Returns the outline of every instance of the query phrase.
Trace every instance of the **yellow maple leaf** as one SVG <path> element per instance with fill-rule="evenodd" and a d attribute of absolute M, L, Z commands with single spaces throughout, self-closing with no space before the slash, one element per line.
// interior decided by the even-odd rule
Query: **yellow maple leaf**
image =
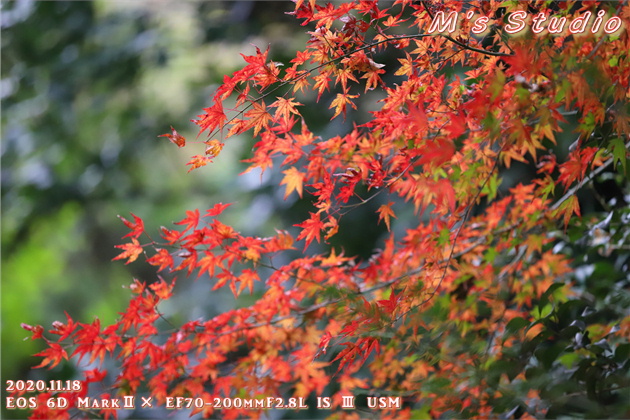
<path fill-rule="evenodd" d="M 380 206 L 378 210 L 379 216 L 379 221 L 383 220 L 384 218 L 388 231 L 390 231 L 390 217 L 392 217 L 396 218 L 395 214 L 392 209 L 391 207 L 394 203 L 392 202 L 387 203 L 389 204 L 384 204 Z"/>
<path fill-rule="evenodd" d="M 301 106 L 302 104 L 293 100 L 293 98 L 287 99 L 280 97 L 278 97 L 276 102 L 270 105 L 270 107 L 278 107 L 274 116 L 274 122 L 282 119 L 286 121 L 290 118 L 292 114 L 300 115 L 298 109 L 297 111 L 296 106 Z"/>
<path fill-rule="evenodd" d="M 185 165 L 189 165 L 192 167 L 187 171 L 189 172 L 200 167 L 204 166 L 208 163 L 213 161 L 209 158 L 210 157 L 200 155 L 196 155 L 191 158 L 191 160 Z"/>
<path fill-rule="evenodd" d="M 222 143 L 215 139 L 211 140 L 210 140 L 203 142 L 206 144 L 206 148 L 205 153 L 208 157 L 213 158 L 219 155 L 219 154 L 224 146 L 224 143 Z"/>
<path fill-rule="evenodd" d="M 245 117 L 249 118 L 246 125 L 247 129 L 254 127 L 254 136 L 257 136 L 260 131 L 267 126 L 272 117 L 266 110 L 266 106 L 264 102 L 260 101 L 261 102 L 252 102 L 253 108 L 245 113 Z"/>
<path fill-rule="evenodd" d="M 335 108 L 335 112 L 331 120 L 335 118 L 343 112 L 344 120 L 345 118 L 348 104 L 354 109 L 358 109 L 355 103 L 350 100 L 356 98 L 360 95 L 353 95 L 338 93 L 336 97 L 332 102 L 329 109 Z"/>
<path fill-rule="evenodd" d="M 301 199 L 303 191 L 303 182 L 305 178 L 305 174 L 298 171 L 295 167 L 291 167 L 291 168 L 284 171 L 283 172 L 285 175 L 282 181 L 281 180 L 281 185 L 286 185 L 286 189 L 284 198 L 286 199 L 294 190 L 298 192 Z"/>

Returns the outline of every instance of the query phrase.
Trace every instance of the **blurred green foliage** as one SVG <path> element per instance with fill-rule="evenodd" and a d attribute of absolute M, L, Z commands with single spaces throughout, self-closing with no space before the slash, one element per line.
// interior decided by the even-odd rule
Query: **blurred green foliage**
<path fill-rule="evenodd" d="M 245 168 L 238 161 L 250 145 L 238 142 L 229 145 L 211 171 L 186 173 L 185 162 L 191 157 L 157 135 L 168 132 L 171 124 L 192 141 L 197 136 L 193 124 L 183 125 L 201 109 L 224 74 L 234 71 L 243 60 L 238 54 L 272 42 L 277 50 L 290 46 L 300 38 L 286 36 L 287 5 L 282 2 L 255 3 L 221 2 L 178 3 L 130 2 L 42 2 L 18 1 L 2 3 L 2 149 L 2 379 L 33 379 L 30 367 L 39 362 L 32 355 L 39 351 L 19 323 L 40 324 L 48 328 L 55 319 L 65 319 L 63 310 L 85 323 L 97 316 L 105 323 L 111 322 L 126 305 L 130 293 L 124 288 L 134 277 L 147 282 L 155 279 L 155 271 L 143 262 L 127 266 L 110 262 L 126 230 L 115 215 L 127 216 L 131 211 L 156 224 L 147 228 L 156 233 L 159 227 L 180 219 L 187 208 L 210 208 L 215 201 L 238 201 L 230 222 L 247 230 L 262 225 L 272 215 L 273 191 L 265 190 L 257 175 L 246 183 L 235 176 Z M 185 318 L 212 314 L 234 304 L 219 292 L 199 300 L 199 290 L 205 285 L 195 283 L 183 291 L 177 316 Z M 64 379 L 74 374 L 68 366 L 49 372 L 49 379 Z M 10 416 L 24 416 L 16 410 Z"/>
<path fill-rule="evenodd" d="M 286 12 L 292 8 L 292 2 L 102 2 L 41 2 L 19 1 L 2 3 L 2 68 L 0 90 L 2 101 L 2 338 L 2 378 L 7 379 L 33 379 L 36 349 L 19 323 L 49 325 L 66 311 L 74 318 L 88 323 L 95 316 L 109 324 L 125 306 L 130 293 L 124 288 L 134 277 L 147 282 L 156 278 L 154 268 L 141 261 L 128 265 L 110 262 L 126 230 L 115 216 L 134 212 L 150 223 L 148 233 L 183 217 L 185 209 L 209 208 L 216 202 L 236 202 L 223 220 L 247 233 L 271 234 L 274 226 L 292 226 L 309 207 L 303 202 L 283 199 L 284 191 L 277 187 L 282 175 L 275 170 L 236 177 L 245 168 L 239 162 L 253 146 L 251 138 L 231 139 L 213 166 L 187 174 L 185 165 L 191 149 L 179 150 L 158 134 L 167 133 L 171 124 L 191 141 L 200 141 L 192 124 L 182 125 L 206 106 L 214 86 L 243 63 L 239 53 L 253 53 L 253 44 L 263 48 L 270 44 L 272 59 L 287 63 L 293 51 L 303 47 L 309 35 Z M 512 352 L 478 369 L 479 379 L 501 388 L 500 376 L 525 368 L 528 381 L 519 389 L 502 389 L 504 396 L 493 403 L 512 417 L 526 411 L 528 389 L 535 386 L 551 403 L 549 416 L 622 417 L 630 411 L 627 403 L 612 404 L 616 411 L 607 411 L 615 388 L 628 386 L 630 346 L 605 341 L 608 333 L 600 328 L 628 316 L 630 249 L 628 243 L 630 215 L 627 204 L 627 177 L 612 171 L 599 176 L 594 186 L 580 195 L 582 210 L 592 220 L 565 233 L 558 231 L 555 246 L 574 257 L 576 271 L 570 300 L 538 302 L 541 333 L 514 346 Z M 162 309 L 174 323 L 215 315 L 236 304 L 230 293 L 211 293 L 207 282 L 179 281 L 175 297 Z M 341 220 L 343 237 L 331 245 L 351 256 L 369 257 L 385 229 L 375 223 L 376 199 Z M 330 116 L 306 97 L 304 111 L 309 127 L 323 136 L 339 135 L 350 126 L 327 122 Z M 504 175 L 503 190 L 535 171 L 534 165 L 516 164 Z M 69 365 L 50 371 L 48 379 L 69 379 L 74 373 Z M 516 319 L 509 326 L 515 338 L 534 326 Z M 572 140 L 569 135 L 559 137 L 557 153 L 562 158 Z M 367 96 L 359 112 L 371 109 L 379 98 Z M 394 230 L 402 231 L 409 214 L 399 214 Z M 439 301 L 425 316 L 441 319 Z M 577 392 L 576 384 L 589 383 L 587 398 Z M 426 382 L 438 392 L 451 384 Z M 431 347 L 432 335 L 428 332 L 421 346 Z M 395 62 L 395 57 L 383 55 L 380 62 Z M 568 116 L 567 134 L 575 122 Z M 427 416 L 421 408 L 417 416 Z"/>

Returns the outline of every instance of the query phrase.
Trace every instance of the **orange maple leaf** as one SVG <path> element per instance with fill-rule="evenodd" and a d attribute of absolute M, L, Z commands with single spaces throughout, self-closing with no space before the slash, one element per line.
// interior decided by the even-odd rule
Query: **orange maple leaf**
<path fill-rule="evenodd" d="M 294 241 L 293 237 L 286 231 L 276 230 L 277 235 L 270 240 L 265 246 L 267 252 L 275 252 L 283 250 L 295 249 L 292 247 Z"/>
<path fill-rule="evenodd" d="M 176 144 L 180 148 L 185 146 L 186 141 L 185 137 L 181 135 L 171 126 L 172 134 L 163 134 L 157 137 L 167 137 L 172 143 Z"/>
<path fill-rule="evenodd" d="M 285 176 L 279 185 L 286 185 L 286 189 L 284 197 L 285 200 L 294 190 L 298 192 L 298 194 L 302 199 L 303 187 L 303 182 L 305 178 L 305 174 L 298 171 L 294 166 L 282 172 Z"/>
<path fill-rule="evenodd" d="M 577 196 L 573 195 L 573 196 L 569 197 L 565 202 L 560 205 L 556 213 L 557 216 L 562 215 L 563 217 L 564 225 L 566 229 L 571 218 L 573 214 L 580 216 L 581 214 L 580 210 L 579 203 Z"/>
<path fill-rule="evenodd" d="M 379 214 L 379 221 L 384 220 L 387 227 L 387 230 L 390 231 L 390 217 L 392 217 L 396 218 L 395 214 L 391 207 L 394 203 L 392 202 L 387 203 L 389 204 L 384 204 L 380 206 L 378 210 L 377 210 Z"/>
<path fill-rule="evenodd" d="M 338 266 L 348 261 L 352 260 L 352 258 L 342 256 L 344 255 L 343 251 L 338 255 L 337 255 L 334 247 L 333 247 L 329 256 L 321 260 L 321 267 L 329 267 Z"/>
<path fill-rule="evenodd" d="M 206 155 L 211 158 L 218 156 L 224 146 L 224 143 L 222 143 L 215 139 L 211 140 L 209 140 L 204 142 L 207 146 L 205 152 Z"/>
<path fill-rule="evenodd" d="M 132 243 L 130 243 L 114 246 L 117 248 L 124 249 L 124 251 L 112 260 L 117 260 L 121 259 L 128 258 L 126 265 L 136 260 L 143 250 L 142 247 L 136 238 L 132 238 Z"/>
<path fill-rule="evenodd" d="M 254 127 L 254 136 L 258 135 L 259 132 L 264 128 L 268 126 L 269 119 L 271 121 L 271 115 L 266 111 L 266 107 L 265 102 L 262 101 L 258 102 L 253 102 L 253 109 L 245 113 L 245 117 L 249 118 L 249 121 L 247 123 L 247 129 Z"/>
<path fill-rule="evenodd" d="M 191 168 L 187 171 L 189 172 L 200 167 L 204 166 L 212 161 L 210 157 L 206 156 L 198 155 L 194 155 L 191 159 L 186 165 L 191 165 Z"/>
<path fill-rule="evenodd" d="M 167 268 L 173 269 L 173 259 L 168 250 L 161 248 L 156 250 L 159 252 L 147 260 L 147 262 L 152 265 L 159 266 L 158 271 L 161 271 Z"/>
<path fill-rule="evenodd" d="M 164 300 L 170 298 L 174 284 L 167 284 L 159 275 L 159 281 L 154 283 L 149 286 L 151 290 L 155 293 L 155 295 Z"/>
<path fill-rule="evenodd" d="M 300 115 L 298 109 L 297 111 L 296 106 L 300 106 L 304 104 L 296 102 L 292 98 L 286 99 L 281 97 L 277 97 L 277 101 L 271 104 L 270 107 L 278 107 L 274 116 L 274 121 L 283 120 L 288 120 L 291 116 L 291 114 Z"/>
<path fill-rule="evenodd" d="M 240 282 L 240 286 L 238 292 L 239 295 L 245 288 L 245 287 L 249 288 L 250 294 L 253 292 L 253 281 L 261 281 L 257 272 L 251 269 L 244 269 L 238 279 Z"/>
<path fill-rule="evenodd" d="M 351 80 L 355 82 L 360 83 L 359 82 L 353 74 L 352 69 L 348 68 L 343 68 L 345 69 L 340 69 L 336 75 L 337 75 L 337 79 L 335 81 L 335 85 L 337 85 L 337 83 L 341 82 L 343 92 L 347 92 L 347 84 L 348 80 Z"/>
<path fill-rule="evenodd" d="M 337 117 L 342 112 L 345 120 L 347 109 L 348 104 L 352 106 L 352 108 L 357 109 L 357 106 L 351 100 L 352 98 L 356 98 L 360 95 L 353 95 L 338 93 L 336 97 L 332 102 L 329 108 L 330 109 L 334 107 L 335 108 L 335 112 L 331 120 Z"/>

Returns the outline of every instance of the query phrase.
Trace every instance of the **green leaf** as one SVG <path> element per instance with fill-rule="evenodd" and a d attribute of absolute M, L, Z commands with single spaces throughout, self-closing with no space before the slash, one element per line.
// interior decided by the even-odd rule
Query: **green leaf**
<path fill-rule="evenodd" d="M 626 343 L 619 345 L 615 351 L 615 352 L 613 360 L 618 363 L 623 363 L 627 361 L 630 357 L 630 343 Z"/>
<path fill-rule="evenodd" d="M 513 335 L 528 325 L 529 325 L 529 322 L 525 319 L 521 317 L 516 317 L 511 320 L 510 320 L 506 326 L 506 330 L 509 334 Z"/>
<path fill-rule="evenodd" d="M 566 353 L 562 355 L 558 358 L 558 360 L 565 368 L 570 369 L 574 364 L 580 357 L 577 353 L 573 352 L 569 353 Z"/>
<path fill-rule="evenodd" d="M 489 89 L 491 96 L 491 101 L 495 100 L 498 96 L 503 90 L 505 86 L 505 82 L 506 78 L 504 72 L 497 70 L 495 79 L 491 81 Z"/>
<path fill-rule="evenodd" d="M 619 57 L 617 55 L 613 55 L 608 61 L 609 66 L 612 67 L 616 67 L 618 64 Z"/>
<path fill-rule="evenodd" d="M 535 312 L 534 316 L 538 319 L 542 319 L 547 317 L 551 314 L 553 310 L 553 306 L 549 303 L 542 307 L 539 304 L 538 309 L 539 310 Z"/>
<path fill-rule="evenodd" d="M 489 366 L 486 378 L 487 383 L 491 386 L 495 386 L 499 384 L 500 379 L 503 374 L 507 375 L 511 378 L 515 377 L 519 369 L 517 364 L 507 360 L 497 360 Z"/>
<path fill-rule="evenodd" d="M 479 318 L 483 319 L 490 318 L 492 314 L 492 310 L 488 304 L 484 301 L 483 300 L 479 300 L 478 302 L 477 300 L 477 313 L 479 317 Z"/>
<path fill-rule="evenodd" d="M 495 247 L 489 247 L 484 254 L 483 258 L 485 262 L 492 265 L 499 254 L 497 251 Z"/>
<path fill-rule="evenodd" d="M 501 180 L 495 172 L 488 180 L 482 191 L 482 193 L 487 195 L 488 200 L 492 201 L 496 198 L 498 187 L 501 183 Z"/>
<path fill-rule="evenodd" d="M 543 364 L 546 369 L 550 369 L 552 367 L 553 363 L 564 350 L 563 346 L 557 344 L 553 345 L 543 344 L 535 350 L 534 354 L 539 361 L 543 363 Z"/>
<path fill-rule="evenodd" d="M 430 412 L 431 406 L 427 404 L 425 404 L 419 409 L 412 410 L 410 414 L 411 414 L 410 418 L 417 419 L 427 419 L 431 418 Z"/>
<path fill-rule="evenodd" d="M 436 393 L 441 394 L 445 388 L 449 388 L 452 384 L 451 380 L 443 377 L 435 377 L 425 383 L 425 388 L 427 392 L 432 393 Z"/>
<path fill-rule="evenodd" d="M 438 245 L 442 246 L 448 244 L 450 239 L 450 230 L 447 228 L 443 228 L 440 233 L 440 235 L 438 239 Z"/>
<path fill-rule="evenodd" d="M 543 293 L 538 304 L 539 311 L 543 311 L 542 310 L 549 302 L 549 296 L 550 296 L 558 289 L 564 286 L 564 283 L 554 283 Z"/>
<path fill-rule="evenodd" d="M 576 331 L 573 333 L 584 330 L 583 322 L 580 323 L 582 316 L 581 316 L 588 304 L 582 300 L 568 300 L 570 301 L 564 302 L 557 307 L 556 312 L 560 326 L 560 328 L 571 327 L 576 327 Z"/>
<path fill-rule="evenodd" d="M 614 165 L 616 166 L 618 162 L 621 162 L 623 169 L 624 174 L 628 175 L 627 167 L 627 163 L 626 152 L 627 152 L 625 144 L 621 138 L 615 138 L 610 143 L 610 147 L 613 155 Z"/>

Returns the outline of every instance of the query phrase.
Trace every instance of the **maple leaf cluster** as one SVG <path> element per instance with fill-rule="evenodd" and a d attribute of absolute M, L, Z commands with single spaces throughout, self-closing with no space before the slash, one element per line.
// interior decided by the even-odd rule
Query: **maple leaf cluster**
<path fill-rule="evenodd" d="M 270 237 L 245 236 L 219 220 L 229 205 L 220 203 L 206 211 L 192 210 L 173 228 L 162 227 L 160 240 L 152 240 L 139 216 L 121 220 L 131 231 L 117 258 L 131 262 L 143 257 L 165 277 L 148 286 L 137 281 L 132 286 L 133 298 L 116 323 L 103 328 L 97 320 L 87 325 L 69 318 L 48 331 L 59 339 L 46 339 L 43 327 L 25 326 L 48 344 L 39 367 L 53 367 L 70 358 L 92 362 L 115 358 L 120 369 L 111 388 L 125 395 L 146 390 L 162 404 L 167 396 L 228 397 L 245 394 L 254 398 L 285 395 L 309 398 L 330 393 L 338 410 L 342 395 L 350 393 L 401 395 L 407 404 L 400 410 L 383 410 L 383 418 L 411 418 L 421 406 L 427 415 L 439 417 L 451 410 L 464 417 L 498 416 L 491 403 L 525 378 L 522 372 L 492 381 L 471 374 L 473 367 L 481 371 L 510 353 L 511 348 L 541 332 L 533 311 L 542 299 L 554 299 L 548 290 L 570 278 L 570 258 L 555 252 L 550 231 L 562 231 L 582 212 L 575 194 L 595 172 L 624 159 L 628 148 L 629 35 L 604 40 L 597 35 L 505 37 L 500 16 L 529 6 L 518 2 L 366 2 L 326 3 L 297 0 L 293 15 L 311 31 L 307 46 L 283 67 L 269 58 L 269 49 L 244 56 L 245 66 L 225 78 L 195 123 L 209 139 L 205 153 L 194 156 L 188 164 L 194 170 L 217 158 L 224 144 L 249 131 L 257 139 L 247 165 L 265 171 L 279 165 L 286 197 L 294 194 L 312 200 L 308 218 Z M 176 326 L 175 331 L 159 331 L 160 304 L 171 297 L 177 274 L 210 278 L 213 290 L 226 287 L 236 296 L 260 288 L 262 294 L 254 304 Z M 325 252 L 309 252 L 314 241 L 325 245 L 333 236 L 345 234 L 339 222 L 371 199 L 380 203 L 376 215 L 389 231 L 382 248 L 365 261 L 324 245 Z M 331 138 L 315 136 L 301 112 L 313 91 L 318 101 L 329 100 L 330 118 L 350 118 L 367 93 L 375 90 L 384 94 L 367 121 Z M 497 16 L 494 30 L 482 39 L 464 32 L 429 36 L 424 32 L 443 9 Z M 569 115 L 577 119 L 576 145 L 561 162 L 552 152 Z M 503 174 L 515 162 L 525 162 L 539 168 L 530 180 L 502 187 Z M 602 123 L 620 135 L 615 160 L 603 145 L 593 145 L 591 137 Z M 607 5 L 592 2 L 555 4 L 564 14 L 575 16 Z M 261 412 L 232 407 L 221 412 L 225 418 L 252 417 Z M 629 24 L 630 6 L 621 3 L 610 11 Z M 195 147 L 174 130 L 165 136 L 179 147 Z M 534 417 L 546 414 L 544 404 L 531 403 L 524 414 Z M 84 372 L 86 385 L 103 377 L 104 371 L 97 368 Z M 274 266 L 277 254 L 303 252 L 282 266 Z M 381 64 L 378 59 L 387 53 L 397 57 L 397 64 Z M 624 321 L 617 335 L 630 336 L 630 322 Z M 228 118 L 227 106 L 235 97 L 237 114 Z M 533 2 L 539 12 L 555 13 L 542 2 Z M 216 415 L 211 406 L 193 410 L 207 416 Z M 527 398 L 538 402 L 538 392 L 531 391 Z M 340 417 L 357 418 L 353 413 L 341 411 Z"/>

